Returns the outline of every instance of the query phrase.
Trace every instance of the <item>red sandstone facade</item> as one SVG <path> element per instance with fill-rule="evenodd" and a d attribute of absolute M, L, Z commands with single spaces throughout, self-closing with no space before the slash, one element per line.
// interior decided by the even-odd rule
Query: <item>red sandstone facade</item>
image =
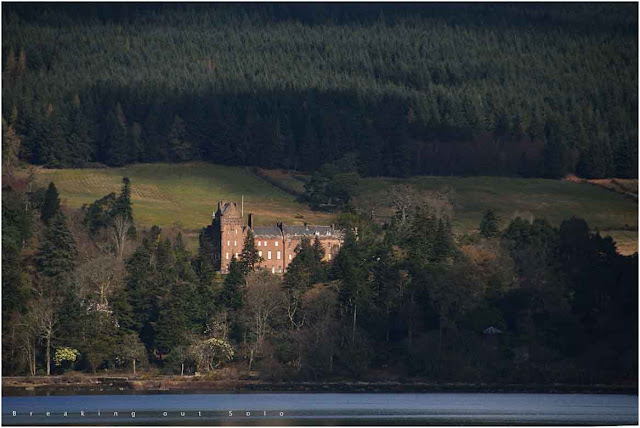
<path fill-rule="evenodd" d="M 337 254 L 344 238 L 344 232 L 336 229 L 332 226 L 313 226 L 309 225 L 297 226 L 289 226 L 279 222 L 275 226 L 261 227 L 254 227 L 252 214 L 248 215 L 247 225 L 244 224 L 244 219 L 236 203 L 220 201 L 210 228 L 213 241 L 213 258 L 216 269 L 223 273 L 227 273 L 230 262 L 234 256 L 239 258 L 242 252 L 245 238 L 249 230 L 253 232 L 255 247 L 262 260 L 260 267 L 268 269 L 273 273 L 283 273 L 295 256 L 295 249 L 300 243 L 303 237 L 307 237 L 313 241 L 317 236 L 325 251 L 325 260 L 332 260 Z"/>

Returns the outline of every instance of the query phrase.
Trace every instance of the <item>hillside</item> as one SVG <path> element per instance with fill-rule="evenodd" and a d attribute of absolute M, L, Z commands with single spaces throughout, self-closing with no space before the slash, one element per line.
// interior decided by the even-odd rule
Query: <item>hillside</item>
<path fill-rule="evenodd" d="M 381 191 L 390 184 L 396 182 L 407 182 L 426 190 L 441 190 L 452 189 L 454 212 L 453 230 L 464 231 L 476 230 L 483 210 L 494 209 L 501 220 L 501 227 L 505 228 L 510 220 L 519 216 L 526 219 L 538 217 L 545 218 L 557 227 L 563 220 L 574 216 L 584 218 L 592 228 L 600 230 L 602 234 L 613 237 L 622 253 L 629 254 L 637 251 L 638 209 L 637 202 L 624 196 L 587 184 L 545 179 L 526 179 L 491 177 L 416 177 L 408 180 L 370 179 L 365 181 L 366 192 Z"/>
<path fill-rule="evenodd" d="M 330 224 L 333 219 L 332 215 L 312 211 L 305 205 L 295 201 L 295 197 L 254 176 L 245 168 L 197 163 L 184 164 L 140 164 L 119 168 L 91 169 L 67 169 L 55 170 L 39 169 L 37 173 L 38 184 L 45 185 L 50 181 L 54 181 L 60 193 L 62 202 L 70 207 L 78 208 L 85 204 L 90 203 L 110 192 L 119 192 L 122 176 L 128 176 L 132 182 L 132 194 L 134 217 L 141 226 L 158 225 L 162 227 L 177 225 L 191 232 L 195 232 L 210 223 L 212 214 L 219 200 L 228 200 L 240 202 L 244 194 L 244 211 L 254 213 L 256 225 L 269 225 L 279 221 L 292 224 L 312 223 L 319 224 Z M 195 241 L 195 233 L 191 233 L 191 241 Z"/>
<path fill-rule="evenodd" d="M 450 175 L 560 177 L 572 172 L 585 177 L 637 177 L 637 68 L 637 5 L 632 3 L 514 4 L 417 3 L 413 4 L 141 4 L 57 5 L 8 3 L 3 5 L 3 116 L 22 138 L 22 160 L 54 167 L 83 167 L 92 161 L 114 166 L 137 163 L 201 160 L 229 165 L 244 165 L 312 171 L 349 153 L 359 154 L 362 176 Z"/>
<path fill-rule="evenodd" d="M 197 163 L 184 164 L 141 164 L 112 169 L 38 170 L 37 179 L 42 185 L 54 180 L 63 200 L 70 207 L 79 207 L 85 203 L 90 203 L 109 192 L 119 190 L 122 175 L 132 179 L 134 216 L 141 225 L 170 226 L 177 223 L 194 232 L 209 223 L 213 209 L 219 199 L 240 201 L 243 194 L 245 199 L 245 212 L 256 213 L 256 223 L 262 225 L 272 224 L 276 222 L 329 224 L 334 221 L 334 215 L 310 210 L 307 205 L 297 202 L 295 196 L 276 187 L 245 168 Z M 555 180 L 488 177 L 415 177 L 410 179 L 370 178 L 362 181 L 359 193 L 373 200 L 393 184 L 410 183 L 426 190 L 451 190 L 454 207 L 454 231 L 460 233 L 475 230 L 484 210 L 490 208 L 496 211 L 504 228 L 513 217 L 544 217 L 557 226 L 564 219 L 576 216 L 586 219 L 590 226 L 615 239 L 621 252 L 628 254 L 637 251 L 637 202 L 627 197 L 590 184 Z M 301 189 L 301 174 L 293 175 L 284 171 L 261 171 L 261 175 L 267 174 L 271 181 L 279 182 L 283 188 Z M 389 215 L 388 208 L 381 205 L 377 210 L 379 216 Z"/>

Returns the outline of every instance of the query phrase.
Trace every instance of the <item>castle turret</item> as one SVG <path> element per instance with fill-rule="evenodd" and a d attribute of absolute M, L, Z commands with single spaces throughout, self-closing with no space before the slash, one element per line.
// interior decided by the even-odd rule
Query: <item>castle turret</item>
<path fill-rule="evenodd" d="M 220 243 L 214 251 L 219 255 L 219 265 L 215 268 L 224 273 L 228 272 L 228 267 L 233 257 L 239 257 L 242 251 L 244 240 L 244 230 L 242 222 L 242 218 L 237 203 L 221 201 L 218 204 L 218 209 L 212 224 L 214 235 L 214 240 Z"/>

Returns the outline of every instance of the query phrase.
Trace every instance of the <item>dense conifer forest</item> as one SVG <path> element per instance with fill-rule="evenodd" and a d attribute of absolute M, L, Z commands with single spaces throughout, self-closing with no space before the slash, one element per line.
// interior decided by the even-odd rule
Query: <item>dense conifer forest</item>
<path fill-rule="evenodd" d="M 114 166 L 137 162 L 205 160 L 219 163 L 312 170 L 350 154 L 355 156 L 359 175 L 508 175 L 559 177 L 571 172 L 586 177 L 637 177 L 638 100 L 637 4 L 183 4 L 3 4 L 3 117 L 22 140 L 20 159 L 51 167 L 81 167 L 94 162 Z"/>

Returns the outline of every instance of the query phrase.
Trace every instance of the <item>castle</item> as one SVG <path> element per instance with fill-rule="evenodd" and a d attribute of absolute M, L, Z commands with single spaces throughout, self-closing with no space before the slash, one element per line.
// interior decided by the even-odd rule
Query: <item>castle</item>
<path fill-rule="evenodd" d="M 295 250 L 305 236 L 312 241 L 317 237 L 325 250 L 324 260 L 330 260 L 336 256 L 344 238 L 344 232 L 332 226 L 313 226 L 309 225 L 293 226 L 278 223 L 274 226 L 260 227 L 255 227 L 253 223 L 254 219 L 252 214 L 248 214 L 247 222 L 245 226 L 243 215 L 236 202 L 219 201 L 211 226 L 207 228 L 212 239 L 214 268 L 223 273 L 227 273 L 233 257 L 239 258 L 242 252 L 245 239 L 250 229 L 253 235 L 256 250 L 262 259 L 260 267 L 268 269 L 273 273 L 283 273 L 295 256 Z"/>

